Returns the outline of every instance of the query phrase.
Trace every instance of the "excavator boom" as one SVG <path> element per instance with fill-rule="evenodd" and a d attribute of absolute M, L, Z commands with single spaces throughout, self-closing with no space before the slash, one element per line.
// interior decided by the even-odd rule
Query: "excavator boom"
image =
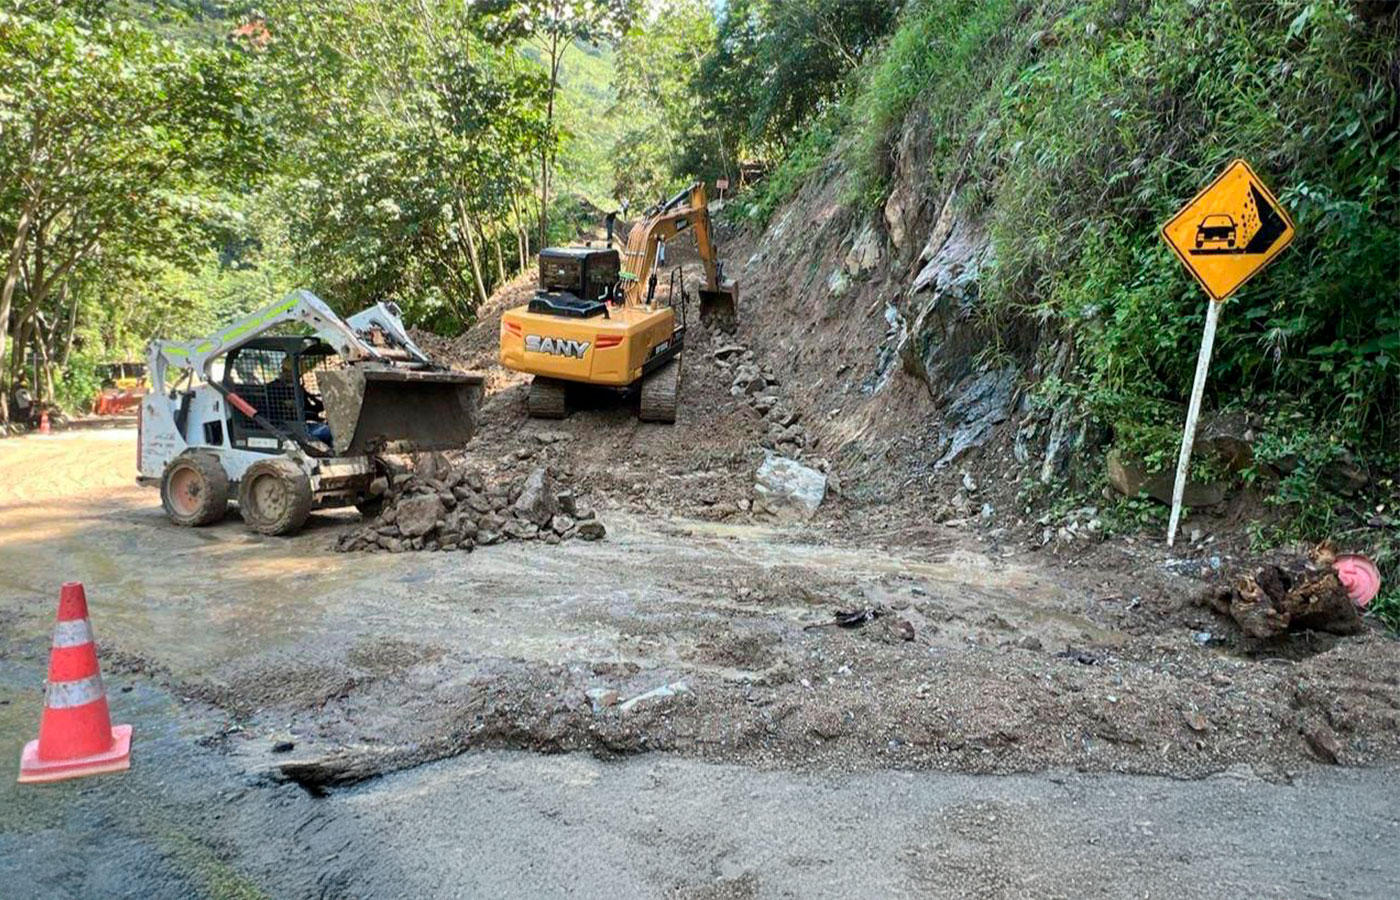
<path fill-rule="evenodd" d="M 630 231 L 622 255 L 623 290 L 626 303 L 631 306 L 646 303 L 654 287 L 652 283 L 661 244 L 689 230 L 693 230 L 697 248 L 705 270 L 705 285 L 700 291 L 702 319 L 732 323 L 737 311 L 737 284 L 723 278 L 714 244 L 706 190 L 703 182 L 696 182 L 664 202 L 652 207 Z"/>

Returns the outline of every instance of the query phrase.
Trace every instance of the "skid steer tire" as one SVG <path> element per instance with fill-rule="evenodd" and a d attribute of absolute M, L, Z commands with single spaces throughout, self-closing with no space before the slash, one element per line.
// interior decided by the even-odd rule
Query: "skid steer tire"
<path fill-rule="evenodd" d="M 386 496 L 381 494 L 377 496 L 365 499 L 355 504 L 355 507 L 364 521 L 368 522 L 377 518 L 383 511 L 386 501 Z"/>
<path fill-rule="evenodd" d="M 678 355 L 675 359 L 657 369 L 645 377 L 641 385 L 639 417 L 642 421 L 670 424 L 674 423 L 676 419 L 681 381 L 682 357 Z"/>
<path fill-rule="evenodd" d="M 562 419 L 567 416 L 567 385 L 565 381 L 536 376 L 530 384 L 527 402 L 529 416 L 533 418 Z"/>
<path fill-rule="evenodd" d="M 226 515 L 230 493 L 230 484 L 226 473 L 218 459 L 209 453 L 187 452 L 176 456 L 165 468 L 160 484 L 163 509 L 171 521 L 183 527 L 202 527 L 221 520 Z"/>
<path fill-rule="evenodd" d="M 290 460 L 278 458 L 257 461 L 245 471 L 239 487 L 239 509 L 248 528 L 257 533 L 275 536 L 291 534 L 304 524 L 312 508 L 313 495 L 309 476 Z"/>

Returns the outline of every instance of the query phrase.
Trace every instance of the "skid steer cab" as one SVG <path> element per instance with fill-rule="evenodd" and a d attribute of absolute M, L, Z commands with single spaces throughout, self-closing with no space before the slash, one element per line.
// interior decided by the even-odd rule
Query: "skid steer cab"
<path fill-rule="evenodd" d="M 391 471 L 384 455 L 465 447 L 474 432 L 482 382 L 480 374 L 452 371 L 432 363 L 408 336 L 395 305 L 381 303 L 343 321 L 311 292 L 298 291 L 205 339 L 186 343 L 153 341 L 148 351 L 151 388 L 142 401 L 138 423 L 138 483 L 159 487 L 165 512 L 176 525 L 201 526 L 221 520 L 234 499 L 250 530 L 278 536 L 298 531 L 313 509 L 354 506 L 371 515 L 382 501 Z M 290 329 L 302 333 L 272 335 Z"/>

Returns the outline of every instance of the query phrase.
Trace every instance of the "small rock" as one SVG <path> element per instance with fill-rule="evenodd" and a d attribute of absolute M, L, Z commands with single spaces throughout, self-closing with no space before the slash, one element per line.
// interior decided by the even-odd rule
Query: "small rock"
<path fill-rule="evenodd" d="M 273 744 L 270 751 L 275 754 L 287 753 L 293 750 L 295 746 L 294 742 L 290 741 L 280 741 Z"/>
<path fill-rule="evenodd" d="M 595 519 L 584 521 L 577 525 L 577 536 L 582 539 L 588 541 L 595 541 L 604 538 L 606 534 L 606 530 L 603 524 Z"/>
<path fill-rule="evenodd" d="M 1015 641 L 1015 646 L 1019 648 L 1034 651 L 1042 650 L 1043 646 L 1039 638 L 1033 635 L 1023 635 Z"/>
<path fill-rule="evenodd" d="M 689 693 L 688 685 L 683 681 L 664 685 L 631 698 L 619 706 L 620 711 L 624 713 L 630 712 L 639 705 L 646 702 L 668 698 L 682 694 Z"/>
<path fill-rule="evenodd" d="M 609 707 L 617 705 L 621 699 L 618 691 L 606 688 L 593 688 L 586 691 L 586 695 L 589 700 L 595 714 Z"/>
<path fill-rule="evenodd" d="M 503 527 L 503 534 L 513 538 L 523 540 L 529 540 L 538 536 L 540 528 L 532 522 L 521 520 L 512 520 Z"/>
<path fill-rule="evenodd" d="M 1339 763 L 1342 750 L 1341 745 L 1332 729 L 1325 724 L 1320 722 L 1304 730 L 1304 737 L 1309 747 L 1318 758 L 1327 763 L 1335 765 Z"/>
<path fill-rule="evenodd" d="M 1188 710 L 1183 713 L 1183 717 L 1185 722 L 1190 729 L 1196 732 L 1204 732 L 1208 730 L 1209 724 L 1205 716 L 1197 710 Z"/>
<path fill-rule="evenodd" d="M 575 520 L 570 516 L 566 514 L 559 514 L 552 518 L 550 526 L 554 533 L 561 536 L 569 532 L 575 525 Z"/>
<path fill-rule="evenodd" d="M 436 528 L 445 513 L 445 507 L 439 495 L 435 493 L 401 499 L 398 503 L 398 529 L 404 536 L 416 538 L 427 534 Z"/>
<path fill-rule="evenodd" d="M 546 525 L 558 511 L 556 494 L 548 470 L 541 466 L 533 470 L 527 479 L 513 507 L 515 513 L 538 526 Z"/>

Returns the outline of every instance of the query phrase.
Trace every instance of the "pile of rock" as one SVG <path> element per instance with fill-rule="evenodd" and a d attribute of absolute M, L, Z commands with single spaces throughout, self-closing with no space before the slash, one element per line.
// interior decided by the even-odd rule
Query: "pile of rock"
<path fill-rule="evenodd" d="M 522 482 L 492 478 L 486 473 L 461 467 L 439 467 L 430 472 L 402 473 L 394 477 L 382 511 L 362 526 L 340 536 L 334 549 L 341 551 L 385 551 L 389 552 L 467 550 L 508 540 L 540 540 L 550 544 L 574 538 L 598 541 L 607 532 L 594 513 L 579 502 L 573 490 L 558 485 L 546 466 L 534 469 Z"/>
<path fill-rule="evenodd" d="M 720 347 L 712 353 L 716 362 L 722 369 L 732 370 L 731 396 L 745 400 L 749 405 L 766 423 L 768 429 L 761 442 L 764 447 L 789 457 L 800 458 L 809 444 L 807 432 L 800 422 L 800 414 L 783 401 L 777 392 L 779 382 L 771 370 L 757 362 L 754 352 L 741 344 L 731 343 Z"/>

